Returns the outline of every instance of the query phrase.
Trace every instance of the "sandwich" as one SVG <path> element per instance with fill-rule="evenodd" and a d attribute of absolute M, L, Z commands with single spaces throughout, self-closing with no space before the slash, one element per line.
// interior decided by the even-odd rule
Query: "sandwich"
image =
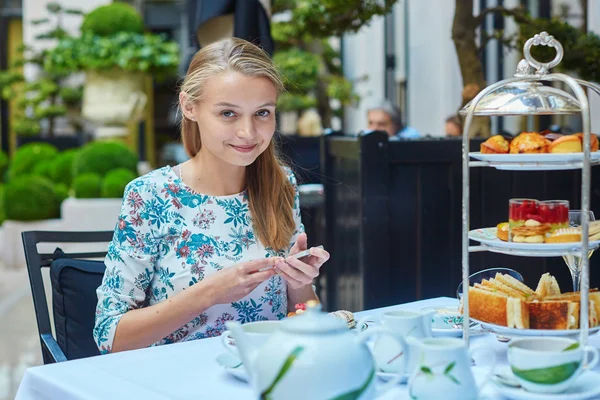
<path fill-rule="evenodd" d="M 520 292 L 527 298 L 535 296 L 535 291 L 530 288 L 522 282 L 507 274 L 496 273 L 495 279 L 501 282 L 505 285 L 511 287 L 511 288 Z"/>
<path fill-rule="evenodd" d="M 559 300 L 546 300 L 542 301 L 533 301 L 528 304 L 529 320 L 530 329 L 554 329 L 559 330 L 577 329 L 579 326 L 579 303 L 573 301 Z"/>
<path fill-rule="evenodd" d="M 537 287 L 535 291 L 536 297 L 539 299 L 543 299 L 549 296 L 553 296 L 561 294 L 560 288 L 557 281 L 555 277 L 554 277 L 548 273 L 544 273 L 541 277 L 538 283 Z"/>
<path fill-rule="evenodd" d="M 493 278 L 469 288 L 469 292 L 470 316 L 475 319 L 493 324 L 523 329 L 529 328 L 529 320 L 527 304 L 525 299 L 525 295 Z"/>
<path fill-rule="evenodd" d="M 598 326 L 600 323 L 599 319 L 600 315 L 600 292 L 596 289 L 591 289 L 588 295 L 589 303 L 589 326 L 592 327 Z M 567 292 L 559 295 L 549 296 L 544 299 L 546 301 L 566 301 L 575 302 L 579 304 L 581 301 L 581 296 L 580 292 Z"/>

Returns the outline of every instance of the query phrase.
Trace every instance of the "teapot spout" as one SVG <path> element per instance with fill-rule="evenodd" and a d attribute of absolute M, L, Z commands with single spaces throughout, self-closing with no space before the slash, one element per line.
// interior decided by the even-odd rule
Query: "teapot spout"
<path fill-rule="evenodd" d="M 242 326 L 240 323 L 233 321 L 229 321 L 224 324 L 231 333 L 235 341 L 235 345 L 238 351 L 244 367 L 249 377 L 252 378 L 253 372 L 253 364 L 258 352 L 258 348 L 254 348 Z"/>

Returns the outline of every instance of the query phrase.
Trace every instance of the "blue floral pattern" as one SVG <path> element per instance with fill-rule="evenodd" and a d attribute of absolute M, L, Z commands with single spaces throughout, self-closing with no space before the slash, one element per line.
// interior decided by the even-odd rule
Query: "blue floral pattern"
<path fill-rule="evenodd" d="M 107 267 L 102 284 L 97 290 L 98 300 L 93 336 L 101 353 L 110 353 L 117 325 L 124 314 L 130 310 L 152 305 L 171 297 L 221 270 L 237 263 L 277 255 L 285 255 L 286 251 L 276 252 L 260 243 L 253 230 L 249 208 L 247 192 L 229 196 L 209 196 L 196 193 L 182 182 L 171 167 L 163 167 L 133 181 L 126 188 L 121 210 L 105 261 Z M 259 285 L 251 294 L 234 303 L 215 305 L 154 345 L 218 336 L 224 331 L 226 321 L 248 322 L 284 318 L 287 312 L 287 288 L 284 280 L 277 275 Z M 286 168 L 288 178 L 296 189 L 294 212 L 296 231 L 290 242 L 290 249 L 303 227 L 300 220 L 299 197 L 293 172 Z"/>

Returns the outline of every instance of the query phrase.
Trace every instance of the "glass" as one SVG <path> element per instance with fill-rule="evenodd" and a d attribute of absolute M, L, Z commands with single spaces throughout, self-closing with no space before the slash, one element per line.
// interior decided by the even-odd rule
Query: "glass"
<path fill-rule="evenodd" d="M 567 255 L 562 257 L 563 258 L 570 271 L 572 277 L 573 285 L 573 291 L 578 293 L 580 286 L 581 273 L 582 263 L 582 257 L 575 255 Z M 570 210 L 569 213 L 569 225 L 572 227 L 579 227 L 581 224 L 581 216 L 582 214 L 580 210 Z M 595 221 L 595 216 L 593 212 L 589 210 L 589 221 Z M 590 258 L 594 251 L 588 251 L 588 258 Z"/>
<path fill-rule="evenodd" d="M 542 201 L 539 206 L 539 214 L 542 219 L 542 223 L 550 224 L 551 232 L 561 228 L 568 228 L 570 223 L 569 212 L 569 201 L 565 200 L 549 200 L 547 201 Z"/>
<path fill-rule="evenodd" d="M 541 216 L 539 215 L 540 201 L 533 199 L 509 199 L 509 241 L 512 241 L 512 229 L 523 226 L 527 220 L 532 219 L 541 222 Z"/>
<path fill-rule="evenodd" d="M 518 272 L 514 270 L 507 268 L 492 268 L 483 270 L 470 275 L 469 280 L 470 287 L 477 283 L 481 283 L 484 279 L 488 280 L 495 277 L 497 273 L 510 275 L 521 282 L 525 282 L 523 276 Z M 462 288 L 463 284 L 461 280 L 461 282 L 457 288 L 456 293 L 457 299 L 461 300 L 462 296 Z"/>

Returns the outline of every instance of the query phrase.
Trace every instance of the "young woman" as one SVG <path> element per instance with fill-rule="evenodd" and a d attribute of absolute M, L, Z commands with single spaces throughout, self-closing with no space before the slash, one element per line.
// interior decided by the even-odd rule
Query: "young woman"
<path fill-rule="evenodd" d="M 283 91 L 283 84 L 270 58 L 256 46 L 243 40 L 232 38 L 209 45 L 198 52 L 191 62 L 179 96 L 182 119 L 182 139 L 190 160 L 172 168 L 168 166 L 154 171 L 131 182 L 126 188 L 121 212 L 105 262 L 107 268 L 99 290 L 94 337 L 101 352 L 106 353 L 220 335 L 227 320 L 244 322 L 283 318 L 297 303 L 316 298 L 311 283 L 330 254 L 320 248 L 311 248 L 309 257 L 297 260 L 288 256 L 306 249 L 307 241 L 300 219 L 299 198 L 294 175 L 278 159 L 273 138 L 275 130 L 275 108 L 278 95 Z"/>

